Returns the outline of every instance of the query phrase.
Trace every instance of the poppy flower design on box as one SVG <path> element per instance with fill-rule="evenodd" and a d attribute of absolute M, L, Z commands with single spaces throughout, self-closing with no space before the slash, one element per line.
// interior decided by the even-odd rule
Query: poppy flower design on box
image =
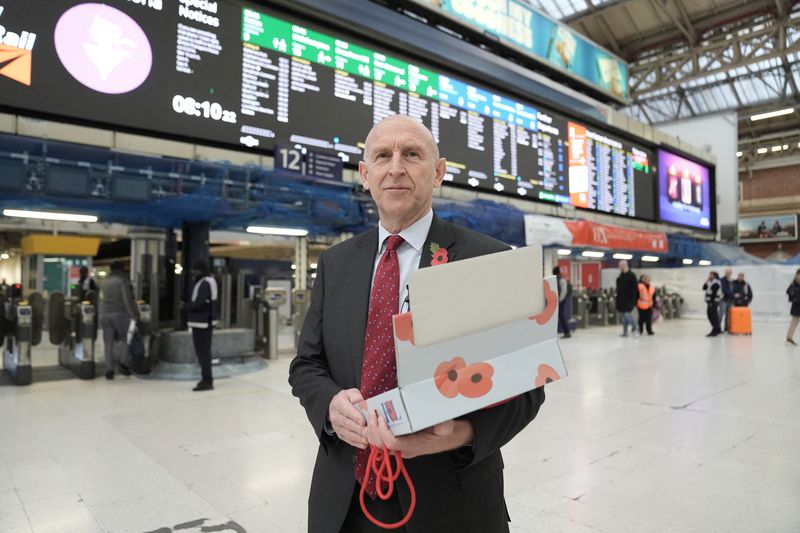
<path fill-rule="evenodd" d="M 548 282 L 544 281 L 544 291 L 546 303 L 545 308 L 541 313 L 527 318 L 530 320 L 536 321 L 537 324 L 544 325 L 553 315 L 558 305 L 558 296 L 556 292 L 552 290 Z"/>
<path fill-rule="evenodd" d="M 436 367 L 434 379 L 437 387 L 441 394 L 448 398 L 454 398 L 460 394 L 469 398 L 479 398 L 485 395 L 491 390 L 493 385 L 492 378 L 494 374 L 494 368 L 488 363 L 480 362 L 467 365 L 462 357 L 457 356 L 450 360 L 441 363 Z"/>

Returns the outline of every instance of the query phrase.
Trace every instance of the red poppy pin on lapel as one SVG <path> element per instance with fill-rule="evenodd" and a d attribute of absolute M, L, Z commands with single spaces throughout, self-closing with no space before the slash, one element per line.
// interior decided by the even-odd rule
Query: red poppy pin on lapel
<path fill-rule="evenodd" d="M 447 264 L 448 260 L 447 248 L 442 248 L 439 244 L 435 242 L 431 242 L 430 249 L 432 256 L 431 265 Z"/>

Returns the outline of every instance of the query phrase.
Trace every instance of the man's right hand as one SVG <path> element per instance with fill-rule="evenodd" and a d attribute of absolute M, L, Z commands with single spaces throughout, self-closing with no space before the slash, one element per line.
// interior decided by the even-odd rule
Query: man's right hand
<path fill-rule="evenodd" d="M 364 401 L 359 389 L 354 388 L 341 391 L 334 396 L 329 406 L 328 418 L 334 431 L 340 439 L 357 448 L 365 449 L 368 445 L 366 420 L 354 404 Z"/>

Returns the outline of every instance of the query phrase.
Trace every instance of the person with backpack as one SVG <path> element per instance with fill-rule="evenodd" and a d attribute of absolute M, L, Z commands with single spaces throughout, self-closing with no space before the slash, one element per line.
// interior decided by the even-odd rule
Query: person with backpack
<path fill-rule="evenodd" d="M 570 338 L 571 336 L 569 321 L 567 317 L 567 307 L 566 302 L 571 292 L 569 283 L 561 274 L 559 266 L 555 266 L 552 271 L 555 276 L 556 274 L 557 282 L 559 303 L 558 308 L 558 328 L 564 332 L 562 338 Z"/>
<path fill-rule="evenodd" d="M 787 343 L 796 346 L 797 344 L 794 340 L 795 332 L 800 321 L 800 269 L 798 269 L 793 281 L 786 292 L 791 303 L 791 307 L 790 314 L 792 318 L 790 324 L 787 334 Z"/>
<path fill-rule="evenodd" d="M 219 322 L 219 294 L 217 282 L 210 272 L 206 262 L 201 260 L 194 263 L 191 270 L 192 277 L 195 281 L 190 301 L 183 306 L 187 314 L 187 324 L 191 329 L 193 344 L 198 361 L 201 367 L 201 381 L 194 387 L 193 391 L 202 391 L 213 390 L 213 382 L 211 356 L 212 337 L 213 329 Z"/>

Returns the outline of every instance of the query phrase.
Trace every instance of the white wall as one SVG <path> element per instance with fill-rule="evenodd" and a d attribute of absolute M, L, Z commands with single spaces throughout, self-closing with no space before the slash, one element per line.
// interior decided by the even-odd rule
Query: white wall
<path fill-rule="evenodd" d="M 1 282 L 4 278 L 8 284 L 21 283 L 21 256 L 16 255 L 6 260 L 0 260 L 0 280 Z"/>
<path fill-rule="evenodd" d="M 723 113 L 668 123 L 656 124 L 657 128 L 701 148 L 706 148 L 717 159 L 716 170 L 717 219 L 718 228 L 721 224 L 738 224 L 738 159 L 736 155 L 738 148 L 738 118 L 736 113 Z"/>
<path fill-rule="evenodd" d="M 738 273 L 744 273 L 746 281 L 751 285 L 754 297 L 751 305 L 753 320 L 772 321 L 788 321 L 790 305 L 785 292 L 794 277 L 797 266 L 771 265 L 754 265 L 732 266 L 734 280 Z M 706 280 L 709 272 L 713 270 L 723 277 L 726 266 L 703 267 L 634 269 L 637 277 L 647 273 L 657 287 L 666 286 L 669 291 L 679 293 L 685 299 L 682 310 L 683 316 L 690 318 L 706 318 L 706 307 L 702 286 Z M 603 288 L 614 288 L 616 279 L 619 273 L 618 269 L 604 269 L 601 274 L 601 283 Z"/>

